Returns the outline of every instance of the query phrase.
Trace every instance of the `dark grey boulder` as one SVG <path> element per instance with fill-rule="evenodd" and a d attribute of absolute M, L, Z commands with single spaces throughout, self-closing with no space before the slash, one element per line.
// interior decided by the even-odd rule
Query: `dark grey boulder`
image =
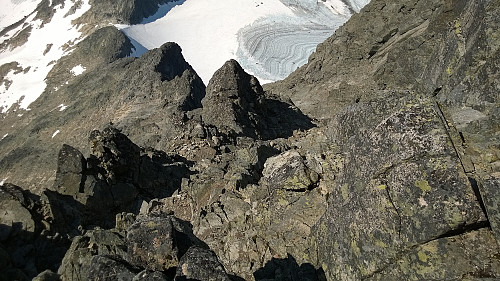
<path fill-rule="evenodd" d="M 90 264 L 90 268 L 88 276 L 88 280 L 105 281 L 128 281 L 133 279 L 136 273 L 128 267 L 123 263 L 118 260 L 105 256 L 98 255 L 92 257 Z"/>
<path fill-rule="evenodd" d="M 429 98 L 417 97 L 403 93 L 390 92 L 385 96 L 370 102 L 361 102 L 348 107 L 332 123 L 331 139 L 340 146 L 345 158 L 339 175 L 329 196 L 327 212 L 316 226 L 315 235 L 319 242 L 319 258 L 328 269 L 327 276 L 332 279 L 339 278 L 357 279 L 366 277 L 386 266 L 389 260 L 395 259 L 408 249 L 454 232 L 465 232 L 468 228 L 484 227 L 487 222 L 474 191 L 462 167 L 444 126 L 440 112 Z"/>
<path fill-rule="evenodd" d="M 128 267 L 119 261 L 124 261 L 127 257 L 125 239 L 118 233 L 107 230 L 95 230 L 86 233 L 84 236 L 76 236 L 66 253 L 58 270 L 58 274 L 60 275 L 62 280 L 88 280 L 93 275 L 92 279 L 99 277 L 102 278 L 114 272 L 113 278 L 118 278 L 118 274 L 122 278 L 129 278 L 123 280 L 130 280 L 136 275 L 124 270 Z M 119 272 L 124 271 L 123 275 Z"/>
<path fill-rule="evenodd" d="M 220 132 L 233 136 L 242 135 L 253 137 L 259 136 L 258 129 L 262 121 L 262 117 L 258 115 L 257 110 L 263 98 L 263 91 L 257 79 L 253 76 L 247 74 L 235 60 L 229 60 L 218 70 L 214 74 L 207 87 L 206 96 L 203 100 L 203 111 L 202 116 L 205 124 L 217 127 Z"/>
<path fill-rule="evenodd" d="M 189 280 L 212 281 L 229 281 L 231 280 L 214 252 L 208 249 L 194 246 L 190 248 L 183 256 L 179 262 L 177 269 L 175 280 Z"/>
<path fill-rule="evenodd" d="M 10 238 L 20 236 L 28 239 L 32 237 L 35 231 L 35 222 L 33 219 L 32 215 L 26 206 L 24 196 L 22 191 L 18 186 L 8 184 L 0 186 L 0 209 L 2 210 L 0 213 L 0 242 L 4 242 Z"/>
<path fill-rule="evenodd" d="M 127 231 L 127 244 L 130 263 L 140 266 L 149 270 L 158 271 L 165 271 L 177 267 L 181 258 L 191 246 L 196 245 L 204 246 L 204 244 L 194 236 L 190 227 L 184 222 L 172 216 L 163 216 L 155 217 L 139 216 L 134 224 L 131 225 Z"/>
<path fill-rule="evenodd" d="M 59 275 L 49 270 L 45 270 L 32 279 L 32 281 L 59 281 L 61 280 Z"/>
<path fill-rule="evenodd" d="M 108 184 L 115 184 L 119 181 L 124 182 L 124 181 L 135 182 L 138 176 L 138 170 L 140 159 L 140 148 L 121 132 L 112 126 L 108 126 L 104 130 L 100 131 L 96 130 L 91 132 L 89 139 L 89 144 L 91 156 L 89 160 L 89 173 L 93 173 L 100 178 L 104 179 Z"/>
<path fill-rule="evenodd" d="M 56 178 L 54 185 L 55 190 L 62 194 L 69 195 L 75 197 L 83 190 L 85 179 L 86 166 L 87 166 L 84 156 L 76 149 L 68 145 L 64 144 L 60 151 L 59 150 Z"/>

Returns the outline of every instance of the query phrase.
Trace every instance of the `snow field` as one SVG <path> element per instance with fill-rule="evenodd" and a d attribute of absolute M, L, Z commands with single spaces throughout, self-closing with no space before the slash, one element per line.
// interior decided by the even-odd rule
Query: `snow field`
<path fill-rule="evenodd" d="M 42 0 L 5 0 L 1 2 L 2 9 L 0 11 L 0 31 L 9 26 L 15 23 L 31 13 L 37 6 Z"/>
<path fill-rule="evenodd" d="M 279 0 L 261 0 L 257 1 L 239 0 L 186 0 L 183 4 L 174 7 L 163 17 L 151 23 L 135 25 L 123 28 L 122 31 L 147 49 L 157 48 L 166 42 L 176 42 L 181 46 L 185 59 L 191 64 L 203 81 L 207 84 L 215 71 L 231 58 L 235 59 L 238 47 L 237 34 L 239 29 L 250 24 L 259 18 L 268 17 L 272 15 L 285 15 L 291 17 L 295 14 Z"/>
<path fill-rule="evenodd" d="M 79 42 L 81 33 L 78 31 L 78 27 L 72 25 L 71 21 L 79 17 L 90 8 L 88 0 L 84 0 L 82 6 L 72 15 L 64 17 L 74 4 L 72 0 L 66 0 L 64 7 L 56 6 L 57 11 L 50 22 L 42 26 L 40 20 L 34 21 L 35 14 L 31 15 L 27 20 L 32 24 L 33 28 L 28 40 L 24 45 L 11 50 L 7 50 L 0 54 L 0 65 L 15 61 L 23 68 L 23 72 L 15 74 L 14 71 L 9 72 L 5 78 L 13 83 L 9 86 L 3 85 L 0 86 L 0 112 L 4 113 L 15 103 L 19 103 L 21 109 L 25 109 L 42 94 L 46 86 L 44 79 L 57 60 L 69 52 L 64 46 L 71 46 Z M 50 49 L 45 55 L 44 52 L 50 44 L 52 44 Z"/>

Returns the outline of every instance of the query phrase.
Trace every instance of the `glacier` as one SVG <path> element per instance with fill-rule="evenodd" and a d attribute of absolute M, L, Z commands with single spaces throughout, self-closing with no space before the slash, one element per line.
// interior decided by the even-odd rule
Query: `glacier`
<path fill-rule="evenodd" d="M 156 15 L 157 20 L 130 26 L 120 26 L 123 32 L 132 40 L 137 49 L 145 50 L 160 47 L 163 43 L 171 41 L 179 44 L 187 61 L 193 66 L 204 82 L 208 83 L 214 72 L 230 59 L 236 59 L 246 71 L 257 77 L 261 82 L 266 83 L 281 80 L 297 68 L 306 63 L 309 56 L 315 49 L 317 45 L 333 34 L 336 29 L 348 20 L 350 16 L 369 2 L 369 0 L 222 0 L 186 0 L 178 5 L 168 7 L 168 12 L 162 17 Z M 140 55 L 141 51 L 134 54 Z"/>

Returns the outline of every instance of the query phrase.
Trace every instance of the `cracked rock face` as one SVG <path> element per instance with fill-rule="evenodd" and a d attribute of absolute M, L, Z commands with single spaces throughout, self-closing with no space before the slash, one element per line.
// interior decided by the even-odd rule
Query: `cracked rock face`
<path fill-rule="evenodd" d="M 408 96 L 403 93 L 389 92 L 385 98 L 347 107 L 332 123 L 332 140 L 338 143 L 345 156 L 341 172 L 329 197 L 328 208 L 325 215 L 316 227 L 319 248 L 332 250 L 322 251 L 319 259 L 328 265 L 330 278 L 365 279 L 387 265 L 387 260 L 395 260 L 410 248 L 447 235 L 454 231 L 487 225 L 486 219 L 469 180 L 464 172 L 444 125 L 438 107 L 429 98 Z"/>
<path fill-rule="evenodd" d="M 284 80 L 264 87 L 269 92 L 288 97 L 305 113 L 323 121 L 340 158 L 339 173 L 329 187 L 328 208 L 320 222 L 314 227 L 320 251 L 319 261 L 328 278 L 334 280 L 351 280 L 375 278 L 379 280 L 464 278 L 468 276 L 498 276 L 487 257 L 479 267 L 473 253 L 481 256 L 484 251 L 460 246 L 464 255 L 459 266 L 438 262 L 439 257 L 455 255 L 445 252 L 455 247 L 441 247 L 426 259 L 423 252 L 407 254 L 407 249 L 434 247 L 450 241 L 456 236 L 468 241 L 492 235 L 486 229 L 490 224 L 494 235 L 498 235 L 498 144 L 498 90 L 498 41 L 495 36 L 499 21 L 490 14 L 499 7 L 497 2 L 439 1 L 373 1 L 316 49 L 307 64 Z M 496 243 L 490 240 L 489 245 L 496 251 Z"/>

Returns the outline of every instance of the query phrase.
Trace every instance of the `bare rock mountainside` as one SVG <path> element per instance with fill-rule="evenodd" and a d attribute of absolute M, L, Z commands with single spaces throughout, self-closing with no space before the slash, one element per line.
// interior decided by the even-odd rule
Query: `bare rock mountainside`
<path fill-rule="evenodd" d="M 226 61 L 206 86 L 183 56 L 180 46 L 170 42 L 137 58 L 128 57 L 133 44 L 115 27 L 95 28 L 95 23 L 105 19 L 112 22 L 133 22 L 153 13 L 160 1 L 126 1 L 111 13 L 106 2 L 96 3 L 80 20 L 93 26 L 88 37 L 77 44 L 71 53 L 57 61 L 46 79 L 47 89 L 20 118 L 15 113 L 4 113 L 0 129 L 15 126 L 16 134 L 6 135 L 0 142 L 0 176 L 9 179 L 0 185 L 0 280 L 431 280 L 500 280 L 500 0 L 433 0 L 373 0 L 318 47 L 307 63 L 282 81 L 261 86 L 258 80 L 244 71 L 236 60 Z M 86 69 L 82 75 L 72 76 L 69 69 L 81 63 Z"/>

